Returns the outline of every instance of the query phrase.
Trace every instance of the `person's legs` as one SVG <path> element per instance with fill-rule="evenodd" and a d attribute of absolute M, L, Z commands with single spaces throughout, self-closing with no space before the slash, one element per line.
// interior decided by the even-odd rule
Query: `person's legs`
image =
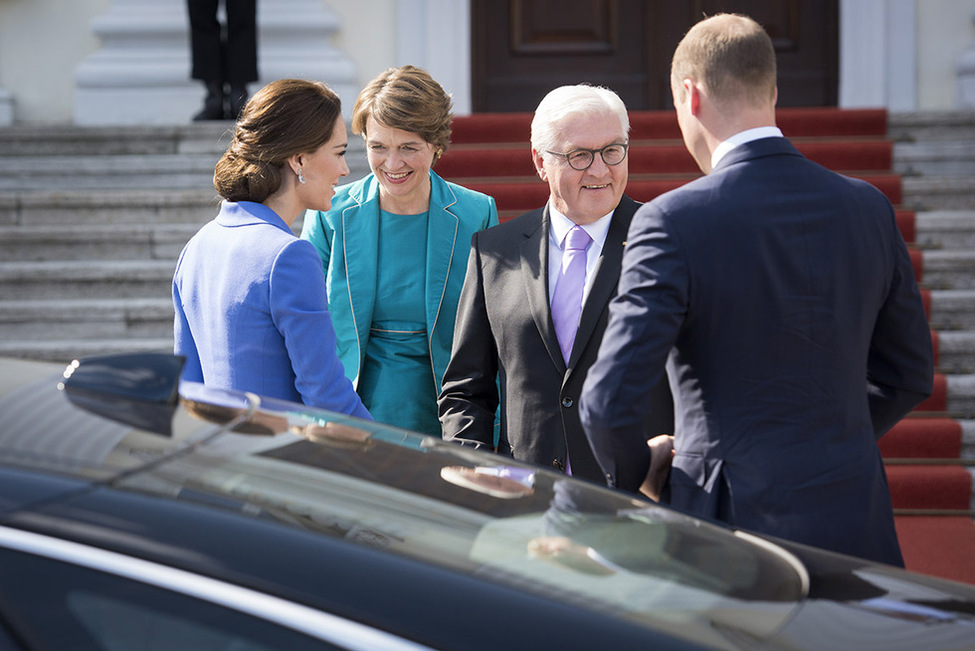
<path fill-rule="evenodd" d="M 257 35 L 256 0 L 230 0 L 227 2 L 226 79 L 230 86 L 229 99 L 230 118 L 236 119 L 248 99 L 247 83 L 258 80 L 257 61 Z"/>
<path fill-rule="evenodd" d="M 191 78 L 201 80 L 206 87 L 207 93 L 202 110 L 193 117 L 193 121 L 208 120 L 220 120 L 225 118 L 224 63 L 224 55 L 222 41 L 222 28 L 217 18 L 218 0 L 186 0 L 190 26 L 191 59 L 192 61 Z"/>

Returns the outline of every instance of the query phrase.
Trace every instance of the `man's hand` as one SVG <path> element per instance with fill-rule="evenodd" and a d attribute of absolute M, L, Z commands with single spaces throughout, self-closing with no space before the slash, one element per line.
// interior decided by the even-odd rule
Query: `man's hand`
<path fill-rule="evenodd" d="M 674 437 L 670 435 L 659 435 L 646 442 L 651 451 L 651 463 L 646 477 L 639 490 L 643 494 L 655 501 L 659 500 L 668 478 L 674 453 L 673 446 Z"/>

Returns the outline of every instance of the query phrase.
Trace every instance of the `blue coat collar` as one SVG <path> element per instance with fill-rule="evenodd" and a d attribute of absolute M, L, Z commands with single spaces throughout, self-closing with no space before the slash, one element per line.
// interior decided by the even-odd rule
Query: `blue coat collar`
<path fill-rule="evenodd" d="M 235 227 L 260 224 L 268 224 L 288 233 L 293 234 L 291 229 L 278 214 L 263 204 L 249 201 L 233 202 L 224 200 L 221 204 L 220 211 L 216 218 L 217 223 L 226 227 Z"/>

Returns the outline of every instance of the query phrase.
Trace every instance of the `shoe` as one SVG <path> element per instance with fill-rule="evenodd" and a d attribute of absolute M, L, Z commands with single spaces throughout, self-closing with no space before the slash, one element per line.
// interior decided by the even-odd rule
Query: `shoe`
<path fill-rule="evenodd" d="M 249 98 L 246 85 L 241 86 L 231 85 L 229 95 L 229 112 L 228 119 L 235 120 L 239 117 Z"/>
<path fill-rule="evenodd" d="M 193 116 L 193 121 L 199 121 L 222 120 L 227 119 L 225 104 L 225 96 L 222 83 L 206 81 L 207 93 L 203 107 L 198 113 Z"/>
<path fill-rule="evenodd" d="M 202 121 L 223 120 L 227 119 L 225 113 L 222 99 L 214 100 L 207 98 L 202 109 L 192 117 L 193 121 Z"/>

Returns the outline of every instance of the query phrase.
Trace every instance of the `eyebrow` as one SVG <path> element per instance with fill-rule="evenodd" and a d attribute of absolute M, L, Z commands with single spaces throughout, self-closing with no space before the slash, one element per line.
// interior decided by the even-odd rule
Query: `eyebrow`
<path fill-rule="evenodd" d="M 408 141 L 400 143 L 399 142 L 399 146 L 403 146 L 407 145 L 414 146 L 421 146 L 426 141 L 420 140 L 418 141 Z M 370 138 L 366 140 L 366 145 L 380 144 L 378 145 L 388 146 L 386 143 L 376 140 Z"/>

